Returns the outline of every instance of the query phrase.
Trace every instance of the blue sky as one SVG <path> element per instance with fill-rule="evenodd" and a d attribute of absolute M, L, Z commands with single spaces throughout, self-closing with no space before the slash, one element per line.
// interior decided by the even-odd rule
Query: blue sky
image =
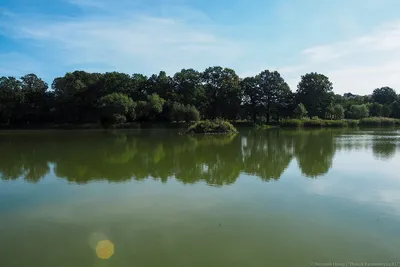
<path fill-rule="evenodd" d="M 151 74 L 164 70 L 171 75 L 183 68 L 193 68 L 202 70 L 209 66 L 218 65 L 235 69 L 241 77 L 254 75 L 265 69 L 279 70 L 294 91 L 302 74 L 312 71 L 320 72 L 331 78 L 336 93 L 354 92 L 368 95 L 375 87 L 390 86 L 400 91 L 400 1 L 396 0 L 248 0 L 57 0 L 0 0 L 0 76 L 7 75 L 18 76 L 34 72 L 51 84 L 54 77 L 64 75 L 66 71 L 83 70 L 100 72 L 111 71 Z"/>

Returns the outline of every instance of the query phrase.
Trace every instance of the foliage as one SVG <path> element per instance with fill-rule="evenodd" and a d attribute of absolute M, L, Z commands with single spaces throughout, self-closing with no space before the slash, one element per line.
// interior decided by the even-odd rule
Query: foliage
<path fill-rule="evenodd" d="M 308 113 L 305 107 L 302 103 L 299 103 L 296 107 L 293 113 L 294 113 L 295 117 L 298 119 L 302 119 L 307 117 Z"/>
<path fill-rule="evenodd" d="M 351 106 L 350 111 L 349 109 L 348 115 L 347 117 L 351 119 L 360 119 L 365 118 L 369 116 L 369 112 L 368 107 L 364 104 L 360 105 L 355 105 Z"/>
<path fill-rule="evenodd" d="M 369 111 L 369 115 L 374 117 L 378 117 L 382 116 L 382 113 L 383 105 L 376 102 L 368 104 Z"/>
<path fill-rule="evenodd" d="M 303 103 L 308 112 L 309 116 L 314 116 L 325 117 L 326 111 L 333 99 L 333 92 L 332 94 L 333 86 L 329 79 L 329 78 L 322 74 L 314 73 L 308 73 L 301 77 L 301 80 L 298 86 L 297 93 L 297 99 L 298 103 Z"/>
<path fill-rule="evenodd" d="M 397 96 L 395 90 L 389 87 L 383 87 L 374 90 L 372 95 L 372 99 L 373 101 L 383 105 L 388 104 L 390 104 L 397 100 Z"/>
<path fill-rule="evenodd" d="M 124 123 L 126 121 L 126 117 L 130 111 L 132 111 L 134 104 L 133 100 L 126 95 L 119 93 L 113 93 L 105 96 L 101 98 L 98 102 L 98 106 L 101 122 L 104 127 L 108 127 L 112 125 Z M 132 117 L 133 115 L 131 112 L 130 116 Z"/>
<path fill-rule="evenodd" d="M 353 127 L 360 125 L 359 124 L 359 120 L 346 120 L 348 126 Z"/>
<path fill-rule="evenodd" d="M 369 117 L 371 118 L 367 118 L 361 119 L 359 124 L 363 126 L 373 126 L 388 125 L 388 126 L 397 124 L 396 123 L 396 120 L 391 118 L 379 117 Z"/>
<path fill-rule="evenodd" d="M 223 134 L 222 133 L 226 134 L 231 133 L 237 133 L 237 130 L 230 122 L 219 119 L 217 119 L 213 121 L 210 120 L 200 121 L 193 124 L 188 128 L 187 133 L 191 134 L 198 133 L 214 134 L 219 133 Z"/>
<path fill-rule="evenodd" d="M 131 122 L 161 122 L 192 121 L 221 118 L 233 121 L 240 120 L 262 125 L 268 122 L 279 124 L 282 118 L 293 118 L 304 119 L 308 117 L 334 120 L 351 119 L 360 119 L 370 117 L 387 117 L 400 118 L 400 98 L 392 88 L 386 87 L 375 89 L 372 95 L 362 96 L 349 93 L 342 95 L 334 95 L 332 84 L 324 74 L 310 73 L 303 75 L 295 94 L 277 71 L 264 70 L 254 77 L 239 78 L 233 69 L 214 66 L 201 72 L 191 69 L 183 69 L 170 77 L 163 71 L 148 77 L 138 73 L 131 75 L 119 72 L 93 73 L 82 71 L 67 72 L 64 76 L 55 78 L 49 91 L 47 83 L 32 73 L 19 78 L 11 77 L 0 77 L 0 124 L 10 127 L 33 126 L 40 124 L 53 125 L 84 125 L 107 121 L 118 123 L 124 120 Z M 127 113 L 114 113 L 122 116 L 107 115 L 106 107 L 99 108 L 100 99 L 106 101 L 105 97 L 114 94 L 122 94 L 134 101 Z"/>

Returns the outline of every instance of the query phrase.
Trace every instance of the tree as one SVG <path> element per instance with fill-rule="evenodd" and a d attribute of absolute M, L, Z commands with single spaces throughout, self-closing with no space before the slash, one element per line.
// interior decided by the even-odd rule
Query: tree
<path fill-rule="evenodd" d="M 348 118 L 353 119 L 360 119 L 365 118 L 369 116 L 369 111 L 367 106 L 363 104 L 364 105 L 355 105 L 351 106 L 351 107 L 348 113 Z"/>
<path fill-rule="evenodd" d="M 396 118 L 400 118 L 400 97 L 398 97 L 398 98 L 392 105 L 392 116 Z"/>
<path fill-rule="evenodd" d="M 383 104 L 382 111 L 382 115 L 385 117 L 390 117 L 392 113 L 392 105 L 390 104 L 385 104 L 384 106 Z"/>
<path fill-rule="evenodd" d="M 257 119 L 257 115 L 261 112 L 262 107 L 261 106 L 261 94 L 259 85 L 257 79 L 254 77 L 248 77 L 240 81 L 240 86 L 244 96 L 243 101 L 244 107 L 251 116 L 251 117 L 254 123 Z"/>
<path fill-rule="evenodd" d="M 48 111 L 47 91 L 48 86 L 45 82 L 34 74 L 29 74 L 21 77 L 21 91 L 23 95 L 23 103 L 22 112 L 24 112 L 24 121 L 28 123 L 34 122 L 39 123 L 45 119 L 41 116 Z"/>
<path fill-rule="evenodd" d="M 208 68 L 203 73 L 202 82 L 204 83 L 205 95 L 207 100 L 206 109 L 206 117 L 211 118 L 223 117 L 224 118 L 235 119 L 239 112 L 242 96 L 239 84 L 239 79 L 234 70 L 217 66 Z"/>
<path fill-rule="evenodd" d="M 186 105 L 185 108 L 185 120 L 186 122 L 197 121 L 200 119 L 200 114 L 198 110 L 194 106 L 190 105 Z"/>
<path fill-rule="evenodd" d="M 113 93 L 105 96 L 101 98 L 98 102 L 98 107 L 102 124 L 106 128 L 112 125 L 117 124 L 123 123 L 126 121 L 126 117 L 131 110 L 134 106 L 133 100 L 126 95 L 119 93 Z"/>
<path fill-rule="evenodd" d="M 344 109 L 341 104 L 336 104 L 334 107 L 334 119 L 339 120 L 344 119 L 345 115 L 345 113 Z"/>
<path fill-rule="evenodd" d="M 302 119 L 307 117 L 308 113 L 305 107 L 301 102 L 300 104 L 298 104 L 293 112 L 295 117 L 299 119 Z"/>
<path fill-rule="evenodd" d="M 206 102 L 204 87 L 202 84 L 202 74 L 196 70 L 190 69 L 182 69 L 181 71 L 176 73 L 173 78 L 174 88 L 176 95 L 177 100 L 181 103 L 192 105 L 199 109 L 205 109 L 205 100 Z"/>
<path fill-rule="evenodd" d="M 372 98 L 373 101 L 383 105 L 386 104 L 390 104 L 397 100 L 397 96 L 395 90 L 389 87 L 381 87 L 383 88 L 378 88 L 373 91 Z"/>
<path fill-rule="evenodd" d="M 265 70 L 255 77 L 257 81 L 260 89 L 260 94 L 259 96 L 260 104 L 265 112 L 267 119 L 267 123 L 270 123 L 271 112 L 280 110 L 284 107 L 284 103 L 286 99 L 290 94 L 290 87 L 286 84 L 284 80 L 277 71 L 270 72 L 269 70 Z M 282 102 L 282 106 L 278 105 Z"/>
<path fill-rule="evenodd" d="M 177 97 L 173 86 L 173 82 L 171 77 L 167 76 L 165 71 L 159 71 L 161 72 L 157 75 L 153 74 L 148 80 L 148 86 L 147 91 L 148 95 L 156 94 L 162 98 L 166 100 L 171 100 L 175 101 Z"/>
<path fill-rule="evenodd" d="M 372 103 L 371 103 L 368 105 L 369 109 L 369 115 L 373 117 L 378 117 L 382 116 L 383 112 L 382 114 L 383 105 L 376 102 Z"/>
<path fill-rule="evenodd" d="M 332 84 L 326 76 L 322 74 L 314 73 L 309 73 L 302 76 L 297 91 L 297 103 L 303 103 L 306 108 L 308 112 L 310 117 L 316 116 L 320 117 L 324 117 L 326 113 L 326 109 L 330 106 L 333 98 L 333 94 L 332 92 L 333 88 Z"/>

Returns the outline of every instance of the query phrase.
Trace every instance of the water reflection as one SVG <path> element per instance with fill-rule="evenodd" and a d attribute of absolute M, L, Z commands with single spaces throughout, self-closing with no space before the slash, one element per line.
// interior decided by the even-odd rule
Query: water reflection
<path fill-rule="evenodd" d="M 278 180 L 282 175 L 292 160 L 296 159 L 299 168 L 304 176 L 312 178 L 321 177 L 330 170 L 334 156 L 337 151 L 360 150 L 370 150 L 377 159 L 387 160 L 393 157 L 399 147 L 400 139 L 396 133 L 382 134 L 382 130 L 366 132 L 340 129 L 324 130 L 276 130 L 264 131 L 246 130 L 235 136 L 179 136 L 175 131 L 149 131 L 108 133 L 104 132 L 64 132 L 4 133 L 0 135 L 0 177 L 5 180 L 12 180 L 22 177 L 29 182 L 37 182 L 48 174 L 53 166 L 55 175 L 74 183 L 86 183 L 96 180 L 106 180 L 112 182 L 121 182 L 133 179 L 140 180 L 151 178 L 165 182 L 170 178 L 174 178 L 184 183 L 190 184 L 202 181 L 210 185 L 220 186 L 233 184 L 242 173 L 258 176 L 265 181 Z"/>

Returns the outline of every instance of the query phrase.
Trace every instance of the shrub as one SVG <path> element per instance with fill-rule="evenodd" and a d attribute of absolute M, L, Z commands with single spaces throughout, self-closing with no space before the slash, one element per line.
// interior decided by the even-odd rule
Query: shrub
<path fill-rule="evenodd" d="M 348 126 L 348 123 L 344 120 L 325 120 L 324 122 L 324 126 L 329 127 L 344 127 Z"/>
<path fill-rule="evenodd" d="M 188 129 L 186 133 L 190 134 L 201 133 L 212 134 L 223 133 L 227 134 L 228 133 L 237 133 L 237 130 L 230 122 L 218 119 L 214 121 L 207 120 L 203 121 L 199 121 L 191 125 Z"/>
<path fill-rule="evenodd" d="M 325 125 L 324 120 L 316 119 L 312 118 L 314 119 L 307 119 L 303 121 L 303 126 L 308 127 L 321 127 Z"/>
<path fill-rule="evenodd" d="M 354 127 L 359 125 L 359 120 L 347 120 L 347 125 L 351 127 Z"/>
<path fill-rule="evenodd" d="M 374 126 L 387 125 L 385 126 L 395 125 L 396 121 L 395 119 L 382 117 L 373 117 L 369 118 L 365 118 L 360 120 L 360 125 L 367 126 Z"/>
<path fill-rule="evenodd" d="M 302 120 L 298 119 L 288 119 L 284 120 L 281 120 L 280 125 L 282 127 L 301 127 L 303 123 Z"/>

